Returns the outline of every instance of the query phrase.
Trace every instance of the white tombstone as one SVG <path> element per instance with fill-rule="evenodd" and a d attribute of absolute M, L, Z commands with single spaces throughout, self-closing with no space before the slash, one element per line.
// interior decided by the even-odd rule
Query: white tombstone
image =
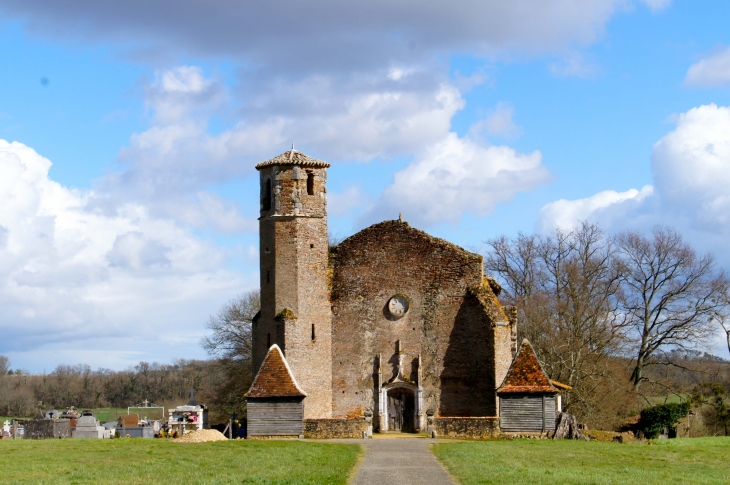
<path fill-rule="evenodd" d="M 2 431 L 3 435 L 9 435 L 10 433 L 10 422 L 6 420 L 3 424 Z"/>
<path fill-rule="evenodd" d="M 72 434 L 72 438 L 105 438 L 105 427 L 100 426 L 93 413 L 88 411 L 84 411 L 77 421 L 76 426 Z"/>

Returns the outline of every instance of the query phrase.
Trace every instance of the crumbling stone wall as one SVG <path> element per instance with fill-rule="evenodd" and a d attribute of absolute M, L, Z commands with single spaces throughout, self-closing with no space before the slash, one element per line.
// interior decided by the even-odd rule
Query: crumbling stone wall
<path fill-rule="evenodd" d="M 66 438 L 70 438 L 71 434 L 70 421 L 65 419 L 34 419 L 24 422 L 24 439 L 43 439 Z"/>
<path fill-rule="evenodd" d="M 435 417 L 431 425 L 429 423 L 429 429 L 434 432 L 430 437 L 453 438 L 482 439 L 500 436 L 499 419 L 496 417 Z"/>
<path fill-rule="evenodd" d="M 342 419 L 326 419 L 304 420 L 304 438 L 319 438 L 323 439 L 334 438 L 362 438 L 363 431 L 367 431 L 368 425 L 364 418 Z"/>
<path fill-rule="evenodd" d="M 387 221 L 372 226 L 343 241 L 333 253 L 331 262 L 333 269 L 332 292 L 333 331 L 332 342 L 333 418 L 361 417 L 366 409 L 373 409 L 376 397 L 377 356 L 381 353 L 383 361 L 383 381 L 387 382 L 397 371 L 396 341 L 405 355 L 405 373 L 412 382 L 417 380 L 417 358 L 420 352 L 422 359 L 422 385 L 424 389 L 424 410 L 431 410 L 438 416 L 493 416 L 497 414 L 495 389 L 511 361 L 509 323 L 483 273 L 482 257 L 418 230 L 401 221 Z M 391 316 L 387 308 L 388 300 L 396 294 L 406 295 L 409 302 L 409 311 L 400 320 Z"/>

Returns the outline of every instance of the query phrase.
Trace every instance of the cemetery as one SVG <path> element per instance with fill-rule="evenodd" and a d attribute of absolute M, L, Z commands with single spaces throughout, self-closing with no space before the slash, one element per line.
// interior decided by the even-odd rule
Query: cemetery
<path fill-rule="evenodd" d="M 31 419 L 13 419 L 3 421 L 0 439 L 32 439 L 37 440 L 70 438 L 77 439 L 147 438 L 168 437 L 180 437 L 192 432 L 208 428 L 208 406 L 196 404 L 193 390 L 191 396 L 188 403 L 169 410 L 169 420 L 164 420 L 164 407 L 152 404 L 147 401 L 138 406 L 129 407 L 126 415 L 119 416 L 117 420 L 101 423 L 93 410 L 86 409 L 79 412 L 72 406 L 62 412 L 52 408 L 44 412 L 39 408 L 35 417 Z M 142 416 L 137 412 L 132 412 L 132 408 L 142 412 Z M 148 414 L 157 417 L 157 419 L 149 419 Z"/>

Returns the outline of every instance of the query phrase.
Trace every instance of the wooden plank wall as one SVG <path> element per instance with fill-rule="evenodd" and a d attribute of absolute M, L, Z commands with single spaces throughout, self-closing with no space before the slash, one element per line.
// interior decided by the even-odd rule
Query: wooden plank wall
<path fill-rule="evenodd" d="M 504 431 L 540 432 L 554 430 L 555 426 L 556 403 L 554 395 L 516 394 L 500 395 L 500 428 Z"/>
<path fill-rule="evenodd" d="M 254 401 L 250 399 L 247 404 L 247 410 L 248 436 L 298 436 L 303 434 L 303 402 L 288 402 L 261 400 Z"/>

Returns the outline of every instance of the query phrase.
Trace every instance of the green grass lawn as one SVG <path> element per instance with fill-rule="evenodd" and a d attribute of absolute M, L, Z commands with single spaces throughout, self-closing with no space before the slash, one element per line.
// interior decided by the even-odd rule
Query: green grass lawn
<path fill-rule="evenodd" d="M 128 414 L 128 408 L 95 408 L 93 410 L 96 416 L 96 419 L 102 424 L 107 422 L 116 421 L 119 416 L 126 415 Z M 83 411 L 82 409 L 77 409 L 79 413 Z"/>
<path fill-rule="evenodd" d="M 669 484 L 673 483 L 714 484 L 730 484 L 730 437 L 663 440 L 650 444 L 625 444 L 597 442 L 530 440 L 443 443 L 433 445 L 432 450 L 449 471 L 463 485 L 507 483 L 536 485 L 541 484 Z"/>
<path fill-rule="evenodd" d="M 210 484 L 345 484 L 360 453 L 360 447 L 356 445 L 303 442 L 297 441 L 258 441 L 238 440 L 204 443 L 177 443 L 161 439 L 135 439 L 95 440 L 66 439 L 62 440 L 0 440 L 0 483 L 69 484 Z"/>

